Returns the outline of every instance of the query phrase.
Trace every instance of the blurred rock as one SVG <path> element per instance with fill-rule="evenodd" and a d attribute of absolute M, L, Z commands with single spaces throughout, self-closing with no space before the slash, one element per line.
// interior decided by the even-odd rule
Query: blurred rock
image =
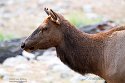
<path fill-rule="evenodd" d="M 95 33 L 108 30 L 112 28 L 116 28 L 114 27 L 118 25 L 114 22 L 109 20 L 107 21 L 101 22 L 96 24 L 88 25 L 84 26 L 79 28 L 80 30 L 85 32 L 88 33 Z"/>
<path fill-rule="evenodd" d="M 31 53 L 24 51 L 22 53 L 23 56 L 31 60 L 35 59 L 35 55 Z"/>
<path fill-rule="evenodd" d="M 46 50 L 43 54 L 43 56 L 51 56 L 49 55 L 54 56 L 56 55 L 56 53 L 55 48 L 51 49 L 53 48 Z"/>
<path fill-rule="evenodd" d="M 14 3 L 14 0 L 0 0 L 0 6 L 2 6 L 9 5 Z"/>
<path fill-rule="evenodd" d="M 87 83 L 85 82 L 90 83 L 103 83 L 103 79 L 102 79 L 99 77 L 95 75 L 89 74 L 83 76 L 79 74 L 76 75 L 75 74 L 73 78 L 71 78 L 71 83 L 79 83 L 84 82 Z M 101 82 L 98 82 L 99 81 Z"/>
<path fill-rule="evenodd" d="M 22 53 L 22 49 L 20 48 L 21 40 L 23 39 L 16 39 L 12 40 L 3 42 L 0 42 L 0 63 L 1 63 L 6 59 L 10 57 L 14 57 L 18 55 L 21 55 Z"/>
<path fill-rule="evenodd" d="M 47 60 L 51 61 L 51 57 L 55 56 L 56 54 L 56 52 L 54 48 L 51 48 L 43 52 L 42 56 L 37 56 L 36 59 L 38 60 L 45 61 L 49 61 Z M 54 61 L 53 59 L 52 61 Z"/>
<path fill-rule="evenodd" d="M 24 63 L 22 64 L 16 65 L 15 68 L 18 72 L 22 70 L 30 70 L 31 66 L 30 68 L 30 65 Z"/>
<path fill-rule="evenodd" d="M 69 72 L 70 70 L 67 66 L 63 65 L 55 65 L 57 66 L 53 66 L 52 70 L 58 72 Z"/>
<path fill-rule="evenodd" d="M 18 64 L 25 63 L 28 61 L 25 57 L 21 56 L 17 56 L 15 57 L 8 58 L 3 62 L 3 66 L 8 66 L 13 67 Z"/>
<path fill-rule="evenodd" d="M 30 83 L 39 83 L 35 81 L 34 81 L 30 81 Z"/>
<path fill-rule="evenodd" d="M 8 72 L 6 71 L 2 68 L 0 68 L 0 79 L 3 79 L 7 74 L 8 76 Z"/>
<path fill-rule="evenodd" d="M 18 55 L 22 55 L 22 51 L 23 53 L 23 55 L 28 58 L 32 58 L 33 59 L 35 57 L 39 56 L 43 54 L 44 50 L 40 50 L 33 52 L 33 54 L 25 52 L 24 50 L 24 53 L 20 46 L 22 42 L 25 38 L 18 38 L 20 39 L 15 39 L 2 42 L 0 42 L 0 63 L 3 63 L 3 61 L 10 57 L 16 57 Z M 31 55 L 31 56 L 28 55 L 32 54 Z M 33 55 L 34 53 L 35 55 L 36 56 Z"/>

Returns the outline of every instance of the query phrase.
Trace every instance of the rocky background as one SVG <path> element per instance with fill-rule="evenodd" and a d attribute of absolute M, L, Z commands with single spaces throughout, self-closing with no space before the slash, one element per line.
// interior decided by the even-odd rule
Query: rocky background
<path fill-rule="evenodd" d="M 37 51 L 32 53 L 28 53 L 20 49 L 20 43 L 30 34 L 37 28 L 39 24 L 41 24 L 45 17 L 47 16 L 43 10 L 44 7 L 52 8 L 55 11 L 60 13 L 66 17 L 70 22 L 75 24 L 79 29 L 88 33 L 94 33 L 106 30 L 112 28 L 118 24 L 124 24 L 125 22 L 125 10 L 124 12 L 125 5 L 125 1 L 123 0 L 0 0 L 0 41 L 1 39 L 0 46 L 0 83 L 104 83 L 104 80 L 100 78 L 97 76 L 91 74 L 83 76 L 73 71 L 66 66 L 62 63 L 60 61 L 56 56 L 56 52 L 54 48 L 51 48 L 47 50 Z M 80 19 L 83 17 L 85 19 Z"/>

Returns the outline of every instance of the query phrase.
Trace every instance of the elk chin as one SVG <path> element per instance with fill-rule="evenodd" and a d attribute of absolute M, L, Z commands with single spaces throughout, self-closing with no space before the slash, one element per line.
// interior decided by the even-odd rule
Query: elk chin
<path fill-rule="evenodd" d="M 27 52 L 33 52 L 29 49 L 23 49 Z"/>

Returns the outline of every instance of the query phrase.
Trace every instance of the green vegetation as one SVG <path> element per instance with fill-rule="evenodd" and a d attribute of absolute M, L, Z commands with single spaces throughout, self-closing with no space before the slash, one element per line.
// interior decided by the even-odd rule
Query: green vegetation
<path fill-rule="evenodd" d="M 10 40 L 11 39 L 15 38 L 14 35 L 10 34 L 3 34 L 1 31 L 0 34 L 0 41 Z"/>
<path fill-rule="evenodd" d="M 89 18 L 82 12 L 74 12 L 72 13 L 68 15 L 67 14 L 67 19 L 73 24 L 78 27 L 85 25 L 94 24 L 102 21 L 102 18 Z"/>

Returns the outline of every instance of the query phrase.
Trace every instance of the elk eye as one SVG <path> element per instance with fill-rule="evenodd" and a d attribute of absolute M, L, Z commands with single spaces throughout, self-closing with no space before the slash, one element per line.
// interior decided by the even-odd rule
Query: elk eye
<path fill-rule="evenodd" d="M 45 27 L 42 29 L 46 31 L 48 28 L 49 27 Z"/>

